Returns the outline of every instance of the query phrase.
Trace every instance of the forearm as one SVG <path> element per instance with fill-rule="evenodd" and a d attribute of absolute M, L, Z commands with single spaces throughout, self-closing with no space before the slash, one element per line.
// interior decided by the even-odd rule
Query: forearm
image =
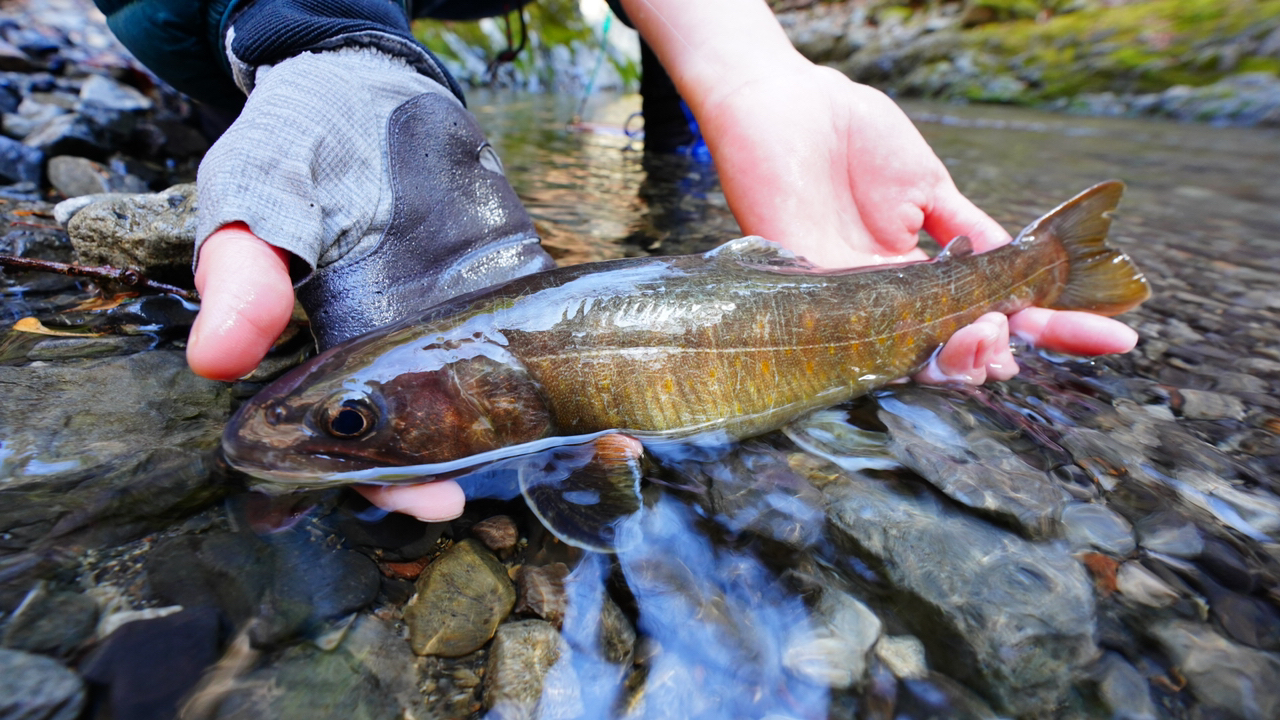
<path fill-rule="evenodd" d="M 794 67 L 808 62 L 795 50 L 771 11 L 762 0 L 621 0 L 630 20 L 656 53 L 696 116 L 716 105 L 720 98 L 760 79 L 792 71 Z"/>

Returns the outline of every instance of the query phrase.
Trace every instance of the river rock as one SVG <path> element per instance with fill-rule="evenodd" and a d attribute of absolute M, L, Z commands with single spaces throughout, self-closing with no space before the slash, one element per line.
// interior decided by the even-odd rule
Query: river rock
<path fill-rule="evenodd" d="M 80 87 L 78 111 L 97 127 L 117 138 L 124 139 L 132 132 L 142 114 L 152 109 L 153 104 L 151 100 L 137 90 L 102 75 L 91 75 Z"/>
<path fill-rule="evenodd" d="M 23 144 L 39 150 L 48 156 L 59 155 L 80 155 L 100 157 L 106 154 L 110 149 L 98 130 L 84 117 L 78 113 L 72 112 L 55 116 L 37 126 L 23 138 Z"/>
<path fill-rule="evenodd" d="M 149 278 L 185 287 L 191 286 L 193 249 L 196 229 L 197 197 L 195 184 L 174 186 L 160 193 L 103 197 L 82 207 L 65 224 L 81 263 L 140 268 Z"/>
<path fill-rule="evenodd" d="M 1225 419 L 1242 420 L 1246 412 L 1243 402 L 1239 398 L 1219 393 L 1199 390 L 1184 389 L 1179 391 L 1184 403 L 1181 410 L 1183 417 L 1193 420 L 1218 420 Z"/>
<path fill-rule="evenodd" d="M 1182 620 L 1173 620 L 1153 626 L 1150 631 L 1186 679 L 1192 693 L 1204 704 L 1245 720 L 1270 720 L 1280 715 L 1280 656 L 1234 644 L 1206 626 Z"/>
<path fill-rule="evenodd" d="M 239 679 L 229 688 L 210 688 L 226 695 L 210 699 L 219 720 L 256 720 L 260 718 L 283 720 L 315 720 L 319 718 L 349 718 L 353 720 L 383 718 L 428 717 L 418 692 L 414 659 L 400 638 L 378 618 L 361 617 L 335 650 L 325 651 L 308 644 L 291 646 L 274 662 Z"/>
<path fill-rule="evenodd" d="M 1137 561 L 1130 561 L 1122 564 L 1116 572 L 1115 582 L 1117 591 L 1128 600 L 1151 607 L 1166 607 L 1178 601 L 1181 597 L 1179 593 Z"/>
<path fill-rule="evenodd" d="M 460 656 L 476 651 L 492 638 L 497 627 L 512 611 L 516 598 L 516 592 L 504 566 L 476 540 L 468 539 L 454 545 L 427 567 L 416 583 L 417 593 L 404 610 L 405 621 L 409 628 L 411 645 L 415 653 L 422 655 Z"/>
<path fill-rule="evenodd" d="M 1127 556 L 1135 550 L 1136 546 L 1133 529 L 1129 522 L 1116 512 L 1104 505 L 1091 503 L 1073 503 L 1064 510 L 1061 517 L 1068 543 L 1076 550 L 1092 547 L 1107 553 L 1121 557 Z"/>
<path fill-rule="evenodd" d="M 318 628 L 324 621 L 344 616 L 372 602 L 379 588 L 379 572 L 369 557 L 354 551 L 329 547 L 322 537 L 315 538 L 306 522 L 296 526 L 261 537 L 245 533 L 211 533 L 173 538 L 157 545 L 147 561 L 147 572 L 153 592 L 164 601 L 188 607 L 217 607 L 235 628 L 251 626 L 251 639 L 259 646 L 273 646 L 299 633 Z"/>
<path fill-rule="evenodd" d="M 861 681 L 867 669 L 867 654 L 880 636 L 881 621 L 866 605 L 849 595 L 833 589 L 824 593 L 811 620 L 813 628 L 794 637 L 783 652 L 783 664 L 793 673 L 819 684 L 838 689 L 846 689 Z"/>
<path fill-rule="evenodd" d="M 977 424 L 977 419 L 966 409 L 958 410 L 951 398 L 926 388 L 912 387 L 893 390 L 879 399 L 879 417 L 889 429 L 889 449 L 901 463 L 915 471 L 948 496 L 962 504 L 1012 523 L 1030 538 L 1042 538 L 1055 534 L 1057 520 L 1067 499 L 1064 492 L 1043 472 L 1033 468 Z"/>
<path fill-rule="evenodd" d="M 1149 686 L 1146 680 L 1137 669 L 1117 653 L 1108 652 L 1099 661 L 1093 670 L 1098 682 L 1098 693 L 1101 699 L 1111 709 L 1111 717 L 1117 720 L 1156 720 L 1157 716 L 1155 706 L 1151 699 Z"/>
<path fill-rule="evenodd" d="M 918 488 L 839 472 L 805 458 L 797 466 L 808 465 L 814 482 L 827 498 L 829 523 L 839 542 L 880 568 L 891 586 L 901 618 L 919 625 L 910 629 L 927 644 L 937 643 L 931 652 L 941 669 L 980 688 L 1000 705 L 1017 715 L 1044 712 L 1061 702 L 1076 671 L 1090 660 L 1095 652 L 1094 600 L 1090 581 L 1080 564 L 1062 546 L 1033 543 L 975 518 L 955 512 L 933 494 Z"/>
<path fill-rule="evenodd" d="M 62 155 L 50 159 L 47 165 L 48 182 L 57 190 L 68 198 L 112 192 L 133 193 L 146 192 L 147 187 L 141 180 L 131 175 L 122 175 L 113 171 L 109 168 L 86 158 Z"/>
<path fill-rule="evenodd" d="M 2 644 L 8 648 L 63 657 L 68 656 L 93 634 L 98 620 L 98 608 L 94 600 L 83 594 L 49 589 L 45 583 L 39 583 L 29 594 L 4 626 Z"/>
<path fill-rule="evenodd" d="M 519 540 L 519 530 L 514 520 L 506 515 L 497 515 L 481 521 L 472 526 L 470 530 L 471 535 L 480 540 L 492 551 L 502 557 L 514 550 Z"/>
<path fill-rule="evenodd" d="M 924 644 L 916 637 L 907 635 L 893 636 L 881 636 L 874 647 L 875 655 L 889 670 L 896 677 L 902 679 L 917 679 L 927 677 L 928 669 Z"/>
<path fill-rule="evenodd" d="M 0 720 L 73 720 L 80 715 L 86 699 L 84 684 L 76 674 L 50 658 L 13 650 L 0 649 Z"/>
<path fill-rule="evenodd" d="M 549 565 L 539 566 L 522 566 L 516 573 L 515 579 L 518 591 L 518 599 L 514 609 L 516 613 L 535 615 L 559 628 L 563 622 L 568 604 L 568 597 L 565 590 L 565 579 L 569 573 L 569 567 L 563 563 L 554 563 Z"/>
<path fill-rule="evenodd" d="M 578 681 L 571 664 L 569 647 L 553 626 L 542 620 L 527 620 L 502 625 L 494 637 L 485 674 L 483 700 L 490 717 L 500 720 L 522 720 L 526 718 L 571 718 L 580 716 L 583 710 Z"/>
<path fill-rule="evenodd" d="M 165 524 L 173 513 L 190 509 L 226 491 L 210 483 L 211 456 L 230 412 L 230 397 L 224 384 L 192 375 L 181 352 L 154 351 L 123 357 L 79 363 L 0 367 L 0 386 L 5 388 L 5 401 L 0 404 L 0 437 L 4 438 L 4 457 L 0 461 L 0 525 L 4 547 L 11 551 L 29 548 L 53 533 L 64 538 L 75 535 L 85 542 L 121 540 Z"/>
<path fill-rule="evenodd" d="M 43 166 L 44 154 L 41 150 L 27 146 L 22 143 L 7 137 L 0 136 L 0 180 L 11 183 L 29 182 L 39 184 L 44 174 Z"/>

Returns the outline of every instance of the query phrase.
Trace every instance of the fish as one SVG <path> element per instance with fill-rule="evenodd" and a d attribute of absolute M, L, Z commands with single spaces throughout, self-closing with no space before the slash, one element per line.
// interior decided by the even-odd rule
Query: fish
<path fill-rule="evenodd" d="M 740 237 L 703 254 L 610 260 L 547 270 L 445 301 L 422 313 L 332 347 L 273 382 L 240 408 L 225 429 L 221 446 L 228 463 L 271 492 L 359 483 L 396 484 L 456 477 L 469 498 L 522 495 L 547 526 L 565 541 L 595 550 L 616 547 L 624 520 L 642 509 L 639 491 L 647 452 L 662 457 L 684 447 L 730 443 L 781 428 L 798 418 L 861 395 L 919 371 L 954 332 L 991 310 L 1009 314 L 1033 305 L 1116 316 L 1150 297 L 1149 282 L 1128 256 L 1105 241 L 1125 185 L 1110 181 L 1093 186 L 1032 223 L 1007 245 L 976 254 L 968 237 L 955 238 L 931 261 L 842 270 L 821 269 L 762 237 Z"/>

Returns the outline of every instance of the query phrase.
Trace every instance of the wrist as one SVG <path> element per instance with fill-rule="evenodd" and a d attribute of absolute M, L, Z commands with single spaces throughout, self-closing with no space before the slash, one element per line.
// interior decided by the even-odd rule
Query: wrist
<path fill-rule="evenodd" d="M 692 3 L 682 0 L 622 0 L 628 15 L 655 52 L 690 108 L 699 116 L 720 103 L 722 99 L 756 83 L 777 76 L 791 76 L 813 65 L 796 51 L 770 9 L 762 0 L 702 0 Z"/>

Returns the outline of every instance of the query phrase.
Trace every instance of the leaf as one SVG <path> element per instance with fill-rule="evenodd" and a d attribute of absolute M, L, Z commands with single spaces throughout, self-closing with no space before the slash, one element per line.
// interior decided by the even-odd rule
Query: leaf
<path fill-rule="evenodd" d="M 43 325 L 40 320 L 34 317 L 25 317 L 16 322 L 12 328 L 16 331 L 43 335 L 63 337 L 103 337 L 104 333 L 81 332 L 51 329 Z"/>

